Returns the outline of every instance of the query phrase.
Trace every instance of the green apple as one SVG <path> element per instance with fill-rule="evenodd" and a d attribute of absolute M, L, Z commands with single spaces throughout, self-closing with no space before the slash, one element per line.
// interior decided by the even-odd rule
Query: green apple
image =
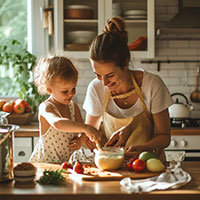
<path fill-rule="evenodd" d="M 143 161 L 147 162 L 148 159 L 152 158 L 156 158 L 156 155 L 150 152 L 146 151 L 145 151 L 141 153 L 140 153 L 138 158 L 143 160 Z"/>
<path fill-rule="evenodd" d="M 146 165 L 146 167 L 149 171 L 154 172 L 159 172 L 163 171 L 165 167 L 163 163 L 158 159 L 154 158 L 150 158 L 152 159 L 147 160 Z"/>

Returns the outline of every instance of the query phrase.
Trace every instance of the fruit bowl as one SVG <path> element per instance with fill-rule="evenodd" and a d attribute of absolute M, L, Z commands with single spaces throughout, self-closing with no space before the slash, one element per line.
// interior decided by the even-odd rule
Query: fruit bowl
<path fill-rule="evenodd" d="M 22 125 L 29 124 L 31 122 L 34 115 L 33 111 L 32 113 L 27 113 L 19 114 L 13 113 L 8 116 L 7 115 L 8 123 L 11 124 Z"/>

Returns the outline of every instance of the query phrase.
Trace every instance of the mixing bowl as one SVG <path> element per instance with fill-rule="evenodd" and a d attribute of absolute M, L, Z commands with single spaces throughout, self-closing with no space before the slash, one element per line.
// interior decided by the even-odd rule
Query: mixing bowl
<path fill-rule="evenodd" d="M 96 149 L 94 150 L 95 154 L 95 163 L 98 168 L 104 170 L 113 170 L 118 169 L 122 166 L 124 159 L 124 149 L 119 147 L 103 147 L 102 150 L 98 150 Z"/>

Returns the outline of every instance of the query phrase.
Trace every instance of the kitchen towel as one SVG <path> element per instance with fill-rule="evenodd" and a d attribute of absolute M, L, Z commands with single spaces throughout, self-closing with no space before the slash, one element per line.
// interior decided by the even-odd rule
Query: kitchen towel
<path fill-rule="evenodd" d="M 158 190 L 175 189 L 180 187 L 186 184 L 191 181 L 191 177 L 189 173 L 185 172 L 181 167 L 181 163 L 180 162 L 172 161 L 169 166 L 166 170 L 166 171 L 162 173 L 158 176 L 151 178 L 139 180 L 133 180 L 129 178 L 125 178 L 120 181 L 120 183 L 124 189 L 125 188 L 128 191 L 134 193 L 141 193 L 150 192 L 154 190 Z"/>

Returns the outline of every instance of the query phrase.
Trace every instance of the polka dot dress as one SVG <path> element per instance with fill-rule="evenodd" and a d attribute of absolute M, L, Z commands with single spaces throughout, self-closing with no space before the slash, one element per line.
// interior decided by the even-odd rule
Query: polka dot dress
<path fill-rule="evenodd" d="M 41 135 L 37 143 L 31 156 L 29 161 L 32 162 L 40 162 L 57 163 L 61 163 L 67 161 L 72 153 L 70 149 L 70 141 L 74 138 L 75 134 L 74 133 L 58 131 L 54 127 L 50 126 L 48 130 L 47 130 L 45 134 Z M 73 121 L 75 121 L 75 113 L 74 104 L 71 100 L 69 107 L 72 122 Z M 51 104 L 56 112 L 61 116 L 61 115 L 56 107 L 51 103 Z"/>

